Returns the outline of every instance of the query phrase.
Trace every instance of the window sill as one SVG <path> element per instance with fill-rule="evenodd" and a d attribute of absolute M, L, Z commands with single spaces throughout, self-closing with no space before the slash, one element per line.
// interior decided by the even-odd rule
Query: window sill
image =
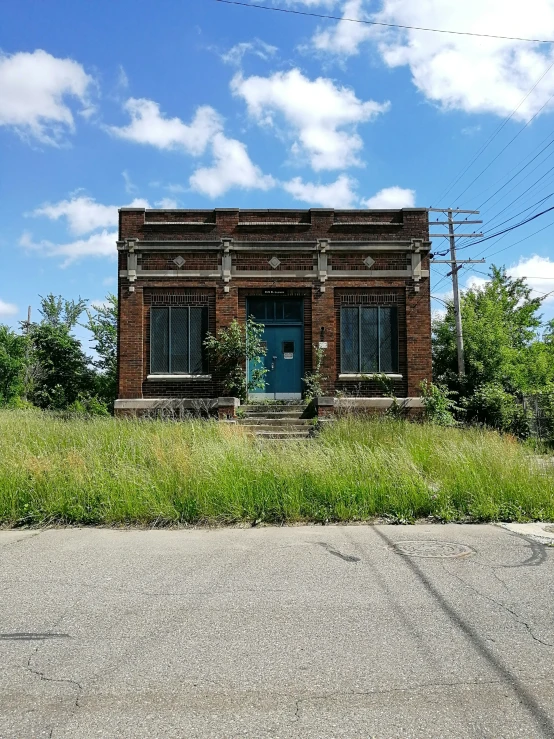
<path fill-rule="evenodd" d="M 201 374 L 203 375 L 195 374 L 148 374 L 146 380 L 166 381 L 189 380 L 211 380 L 213 375 L 209 374 Z"/>
<path fill-rule="evenodd" d="M 339 374 L 339 380 L 363 380 L 368 377 L 372 379 L 376 376 L 383 375 L 391 379 L 403 379 L 403 375 L 395 373 L 368 373 L 364 374 L 350 373 L 345 374 Z"/>

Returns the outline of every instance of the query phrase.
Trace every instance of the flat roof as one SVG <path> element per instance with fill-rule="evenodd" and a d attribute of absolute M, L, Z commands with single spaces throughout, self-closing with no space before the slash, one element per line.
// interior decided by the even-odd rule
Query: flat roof
<path fill-rule="evenodd" d="M 338 209 L 330 208 L 290 209 L 285 208 L 261 209 L 227 208 L 204 209 L 192 208 L 170 209 L 147 209 L 143 207 L 130 207 L 120 207 L 118 211 L 126 211 L 156 213 L 188 213 L 192 212 L 199 213 L 229 212 L 254 213 L 299 213 L 320 212 L 353 213 L 357 214 L 374 212 L 385 213 L 410 212 L 423 212 L 428 211 L 428 208 L 405 208 L 383 209 Z"/>

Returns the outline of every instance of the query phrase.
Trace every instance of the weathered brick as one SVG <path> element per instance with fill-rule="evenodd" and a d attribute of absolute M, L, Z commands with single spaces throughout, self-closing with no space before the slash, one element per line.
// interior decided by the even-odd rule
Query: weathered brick
<path fill-rule="evenodd" d="M 134 239 L 141 241 L 183 241 L 183 248 L 176 251 L 143 251 L 139 259 L 139 269 L 153 271 L 217 271 L 221 263 L 221 251 L 191 250 L 190 243 L 220 243 L 223 237 L 242 242 L 268 242 L 267 251 L 233 251 L 233 267 L 244 272 L 271 271 L 271 277 L 233 277 L 226 292 L 221 278 L 167 277 L 152 275 L 129 284 L 126 277 L 119 277 L 119 328 L 118 351 L 119 398 L 188 397 L 218 397 L 223 393 L 222 378 L 214 371 L 211 380 L 156 381 L 146 379 L 149 372 L 150 312 L 152 304 L 208 305 L 210 332 L 229 325 L 234 318 L 246 320 L 246 300 L 268 288 L 288 288 L 304 300 L 304 371 L 313 367 L 313 346 L 323 337 L 328 344 L 323 370 L 326 377 L 325 392 L 331 395 L 340 390 L 353 390 L 353 382 L 339 380 L 340 354 L 340 304 L 345 300 L 387 305 L 394 301 L 399 314 L 399 369 L 402 379 L 394 382 L 398 396 L 418 396 L 420 381 L 431 378 L 431 330 L 429 277 L 421 278 L 416 288 L 412 279 L 403 277 L 329 278 L 322 293 L 317 280 L 286 277 L 282 271 L 309 272 L 317 262 L 317 254 L 297 251 L 295 241 L 316 243 L 317 239 L 328 239 L 332 242 L 349 241 L 396 242 L 423 239 L 422 269 L 428 270 L 428 215 L 425 209 L 334 211 L 330 209 L 294 210 L 242 210 L 234 209 L 155 211 L 121 209 L 119 219 L 119 240 Z M 372 251 L 369 247 L 367 252 L 330 252 L 328 258 L 334 269 L 353 271 L 364 270 L 363 258 L 370 255 L 374 261 L 373 270 L 406 270 L 412 257 L 406 252 Z M 291 248 L 277 254 L 281 264 L 272 270 L 268 262 L 274 254 L 271 245 L 278 242 Z M 361 384 L 357 391 L 370 396 L 382 395 L 382 389 L 372 382 Z M 126 270 L 127 256 L 123 250 L 118 259 L 118 270 Z M 172 261 L 180 255 L 186 261 L 180 269 Z"/>

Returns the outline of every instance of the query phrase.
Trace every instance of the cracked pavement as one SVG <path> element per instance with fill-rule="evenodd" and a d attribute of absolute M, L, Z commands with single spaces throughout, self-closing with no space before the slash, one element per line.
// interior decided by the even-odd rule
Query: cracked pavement
<path fill-rule="evenodd" d="M 0 531 L 0 737 L 188 737 L 304 737 L 311 739 L 362 737 L 554 737 L 554 549 L 503 528 L 481 525 L 421 525 L 413 526 L 345 526 L 166 531 L 87 529 L 50 529 L 42 531 Z M 476 551 L 470 556 L 443 558 L 401 556 L 392 547 L 400 541 L 464 543 Z"/>

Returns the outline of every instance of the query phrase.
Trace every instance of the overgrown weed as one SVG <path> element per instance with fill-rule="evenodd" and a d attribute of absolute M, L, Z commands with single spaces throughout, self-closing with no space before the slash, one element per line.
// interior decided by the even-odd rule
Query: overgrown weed
<path fill-rule="evenodd" d="M 234 524 L 364 521 L 379 517 L 403 523 L 423 518 L 438 521 L 473 521 L 554 519 L 554 465 L 542 463 L 533 449 L 512 439 L 481 428 L 447 428 L 386 418 L 346 417 L 327 425 L 316 439 L 292 445 L 259 442 L 239 426 L 196 420 L 180 422 L 63 418 L 35 411 L 0 411 L 0 524 L 9 526 L 59 524 L 123 525 Z"/>

